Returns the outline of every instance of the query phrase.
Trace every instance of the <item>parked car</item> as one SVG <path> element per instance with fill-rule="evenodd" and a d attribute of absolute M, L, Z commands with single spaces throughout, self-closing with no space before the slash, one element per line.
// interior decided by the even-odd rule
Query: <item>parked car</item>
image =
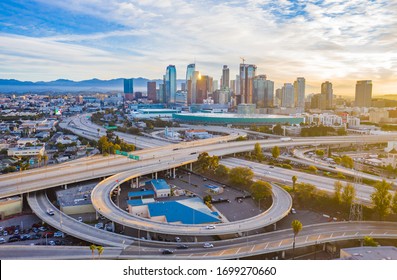
<path fill-rule="evenodd" d="M 296 214 L 296 210 L 293 208 L 291 208 L 291 212 L 292 214 Z"/>
<path fill-rule="evenodd" d="M 0 238 L 0 244 L 6 243 L 6 242 L 4 238 Z"/>
<path fill-rule="evenodd" d="M 204 243 L 203 247 L 206 248 L 212 248 L 215 246 L 211 243 L 205 242 L 207 243 Z"/>
<path fill-rule="evenodd" d="M 64 233 L 60 231 L 58 231 L 54 233 L 54 237 L 63 237 L 64 235 Z"/>
<path fill-rule="evenodd" d="M 28 234 L 25 234 L 21 235 L 21 240 L 28 240 L 32 237 Z"/>
<path fill-rule="evenodd" d="M 204 228 L 207 229 L 214 229 L 217 228 L 213 225 L 208 225 Z"/>

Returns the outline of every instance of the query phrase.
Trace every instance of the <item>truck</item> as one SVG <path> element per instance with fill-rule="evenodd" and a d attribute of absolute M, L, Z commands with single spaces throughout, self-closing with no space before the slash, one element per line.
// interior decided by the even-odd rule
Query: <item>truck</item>
<path fill-rule="evenodd" d="M 279 139 L 283 142 L 292 141 L 292 138 L 290 137 L 284 137 Z"/>

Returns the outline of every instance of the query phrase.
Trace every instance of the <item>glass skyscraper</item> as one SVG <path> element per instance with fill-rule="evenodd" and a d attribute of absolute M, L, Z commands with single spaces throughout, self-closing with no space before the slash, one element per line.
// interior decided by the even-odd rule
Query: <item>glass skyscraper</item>
<path fill-rule="evenodd" d="M 173 65 L 169 65 L 166 69 L 165 81 L 166 89 L 166 103 L 168 104 L 172 104 L 176 103 L 176 92 L 177 88 L 176 79 L 176 67 Z"/>

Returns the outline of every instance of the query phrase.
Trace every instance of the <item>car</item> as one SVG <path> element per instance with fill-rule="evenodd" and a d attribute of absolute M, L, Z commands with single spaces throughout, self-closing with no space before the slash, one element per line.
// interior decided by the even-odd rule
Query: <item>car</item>
<path fill-rule="evenodd" d="M 275 166 L 270 166 L 268 167 L 273 169 L 274 167 Z"/>
<path fill-rule="evenodd" d="M 54 236 L 54 232 L 49 232 L 51 231 L 47 232 L 44 232 L 42 236 L 42 238 L 50 238 Z"/>
<path fill-rule="evenodd" d="M 77 220 L 77 221 L 82 222 L 83 222 L 83 221 L 82 217 L 78 217 Z"/>
<path fill-rule="evenodd" d="M 208 225 L 204 228 L 207 229 L 214 229 L 217 228 L 213 225 Z"/>
<path fill-rule="evenodd" d="M 206 179 L 204 176 L 203 181 L 207 181 L 207 177 Z"/>
<path fill-rule="evenodd" d="M 64 236 L 63 232 L 59 231 L 58 231 L 54 233 L 54 237 L 63 237 Z"/>
<path fill-rule="evenodd" d="M 94 228 L 103 229 L 104 228 L 104 224 L 102 223 L 98 223 L 94 225 L 96 227 Z"/>
<path fill-rule="evenodd" d="M 215 246 L 211 243 L 205 242 L 207 243 L 204 243 L 203 247 L 206 248 L 212 248 Z"/>
<path fill-rule="evenodd" d="M 43 227 L 39 227 L 38 230 L 42 232 L 46 231 L 47 229 L 48 228 L 41 226 Z"/>
<path fill-rule="evenodd" d="M 21 236 L 21 240 L 29 240 L 31 237 L 32 236 L 28 234 L 24 234 L 22 235 Z"/>
<path fill-rule="evenodd" d="M 8 231 L 6 230 L 4 230 L 3 233 L 4 236 L 7 236 L 8 235 Z"/>
<path fill-rule="evenodd" d="M 6 243 L 6 242 L 4 238 L 0 238 L 0 244 Z"/>
<path fill-rule="evenodd" d="M 19 234 L 19 230 L 17 229 L 15 229 L 14 234 Z"/>
<path fill-rule="evenodd" d="M 30 239 L 34 240 L 35 239 L 40 239 L 41 238 L 41 234 L 37 233 L 32 235 L 31 235 Z"/>
<path fill-rule="evenodd" d="M 176 247 L 178 249 L 188 249 L 189 247 L 188 246 L 184 244 L 181 244 Z"/>
<path fill-rule="evenodd" d="M 48 245 L 55 246 L 56 245 L 55 241 L 51 240 L 48 242 Z"/>
<path fill-rule="evenodd" d="M 292 214 L 296 214 L 296 210 L 293 208 L 291 208 L 291 212 Z"/>
<path fill-rule="evenodd" d="M 8 242 L 16 242 L 20 240 L 20 237 L 12 236 L 8 239 Z"/>
<path fill-rule="evenodd" d="M 181 241 L 180 237 L 175 237 L 175 241 L 177 242 L 181 242 Z"/>
<path fill-rule="evenodd" d="M 47 209 L 47 214 L 51 216 L 53 216 L 54 215 L 54 211 L 51 209 Z"/>
<path fill-rule="evenodd" d="M 174 252 L 172 250 L 168 249 L 164 249 L 162 252 L 163 255 L 168 254 L 173 254 Z"/>

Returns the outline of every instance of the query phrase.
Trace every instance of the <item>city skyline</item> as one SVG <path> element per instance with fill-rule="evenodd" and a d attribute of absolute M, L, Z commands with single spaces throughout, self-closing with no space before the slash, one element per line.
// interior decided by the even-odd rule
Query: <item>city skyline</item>
<path fill-rule="evenodd" d="M 80 1 L 76 0 L 47 2 L 40 0 L 26 3 L 15 0 L 0 2 L 0 78 L 37 81 L 62 79 L 83 80 L 92 78 L 109 79 L 120 77 L 146 77 L 150 79 L 160 79 L 164 74 L 164 69 L 170 64 L 175 65 L 178 73 L 177 79 L 185 79 L 187 64 L 196 63 L 196 71 L 220 81 L 223 65 L 229 65 L 231 81 L 238 74 L 241 57 L 245 57 L 245 63 L 257 65 L 256 75 L 266 74 L 269 80 L 275 81 L 274 89 L 281 88 L 284 83 L 293 83 L 297 77 L 304 77 L 306 81 L 306 94 L 319 92 L 322 83 L 328 80 L 333 84 L 334 94 L 354 96 L 356 80 L 373 80 L 373 94 L 397 94 L 397 40 L 393 33 L 397 25 L 397 3 L 389 1 L 282 1 L 276 2 L 263 0 L 192 3 L 185 1 L 131 1 Z"/>

